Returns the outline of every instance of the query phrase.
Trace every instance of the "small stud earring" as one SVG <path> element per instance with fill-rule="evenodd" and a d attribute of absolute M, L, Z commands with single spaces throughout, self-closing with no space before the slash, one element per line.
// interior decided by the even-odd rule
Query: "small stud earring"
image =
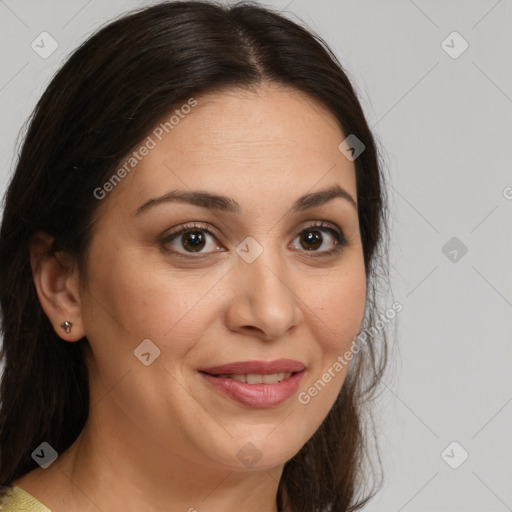
<path fill-rule="evenodd" d="M 61 328 L 67 333 L 69 333 L 71 329 L 72 325 L 72 323 L 68 321 L 66 321 L 60 324 Z"/>

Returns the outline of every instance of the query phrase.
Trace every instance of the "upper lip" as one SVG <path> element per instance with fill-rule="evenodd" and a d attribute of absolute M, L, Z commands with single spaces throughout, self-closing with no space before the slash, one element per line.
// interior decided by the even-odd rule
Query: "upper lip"
<path fill-rule="evenodd" d="M 272 361 L 263 361 L 255 360 L 239 362 L 234 362 L 212 367 L 199 369 L 200 371 L 212 375 L 232 375 L 237 374 L 241 375 L 248 374 L 263 375 L 283 372 L 286 373 L 296 373 L 305 369 L 305 365 L 296 360 L 286 359 L 279 359 Z"/>

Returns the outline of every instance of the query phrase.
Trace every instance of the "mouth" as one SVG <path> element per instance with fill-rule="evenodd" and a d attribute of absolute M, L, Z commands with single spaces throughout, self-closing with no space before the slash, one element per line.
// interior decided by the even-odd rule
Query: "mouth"
<path fill-rule="evenodd" d="M 306 366 L 297 361 L 283 359 L 269 362 L 259 361 L 249 361 L 232 363 L 200 370 L 198 371 L 211 386 L 232 400 L 249 407 L 263 408 L 277 405 L 287 400 L 296 392 L 306 370 Z"/>
<path fill-rule="evenodd" d="M 213 377 L 229 379 L 235 380 L 239 382 L 250 384 L 275 384 L 291 377 L 295 373 L 287 372 L 280 372 L 276 373 L 259 375 L 261 374 L 234 374 L 230 375 L 226 374 L 216 375 L 208 374 Z"/>

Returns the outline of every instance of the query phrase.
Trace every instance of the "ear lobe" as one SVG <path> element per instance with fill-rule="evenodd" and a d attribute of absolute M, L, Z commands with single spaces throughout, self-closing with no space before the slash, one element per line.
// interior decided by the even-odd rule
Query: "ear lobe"
<path fill-rule="evenodd" d="M 81 305 L 77 271 L 71 259 L 62 253 L 48 253 L 54 238 L 44 233 L 37 233 L 32 239 L 30 247 L 31 265 L 33 278 L 41 306 L 52 324 L 57 334 L 66 341 L 77 341 L 85 335 L 81 315 Z M 71 329 L 66 329 L 60 326 L 65 322 L 71 322 Z"/>

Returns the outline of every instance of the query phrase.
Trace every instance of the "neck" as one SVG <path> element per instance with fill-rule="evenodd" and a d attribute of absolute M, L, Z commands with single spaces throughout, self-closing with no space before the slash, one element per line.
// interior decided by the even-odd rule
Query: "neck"
<path fill-rule="evenodd" d="M 202 510 L 213 510 L 224 512 L 277 512 L 276 497 L 283 466 L 266 470 L 248 470 L 242 471 L 220 466 L 213 461 L 198 460 L 175 453 L 171 454 L 162 449 L 163 444 L 157 442 L 147 433 L 126 428 L 126 424 L 98 421 L 98 416 L 107 404 L 102 407 L 94 407 L 81 434 L 69 449 L 58 459 L 59 463 L 54 469 L 61 472 L 62 486 L 68 486 L 63 495 L 69 496 L 65 510 L 100 510 L 105 512 L 113 510 L 161 512 L 198 512 Z"/>

